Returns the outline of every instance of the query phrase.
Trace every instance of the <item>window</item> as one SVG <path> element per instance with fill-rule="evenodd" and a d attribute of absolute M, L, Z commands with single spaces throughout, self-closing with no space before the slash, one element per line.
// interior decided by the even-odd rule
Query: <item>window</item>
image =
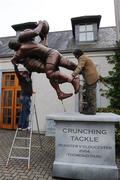
<path fill-rule="evenodd" d="M 94 41 L 94 31 L 92 23 L 91 25 L 80 25 L 79 28 L 79 40 L 80 42 L 89 41 Z"/>
<path fill-rule="evenodd" d="M 12 129 L 16 129 L 16 128 L 20 114 L 21 107 L 20 100 L 20 89 L 21 91 L 19 84 L 16 74 L 13 72 L 6 72 L 2 74 L 2 85 L 1 108 L 1 119 L 0 128 Z"/>

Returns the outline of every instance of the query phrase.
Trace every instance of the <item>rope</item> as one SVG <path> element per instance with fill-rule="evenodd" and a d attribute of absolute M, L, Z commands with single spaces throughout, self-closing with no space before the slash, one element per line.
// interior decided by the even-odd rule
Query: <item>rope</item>
<path fill-rule="evenodd" d="M 64 105 L 63 100 L 61 100 L 62 105 L 65 113 L 66 111 L 67 113 L 67 111 Z"/>

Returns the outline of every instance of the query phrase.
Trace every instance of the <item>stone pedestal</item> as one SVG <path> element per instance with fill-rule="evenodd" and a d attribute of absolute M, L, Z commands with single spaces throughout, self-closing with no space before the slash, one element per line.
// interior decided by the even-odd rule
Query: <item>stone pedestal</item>
<path fill-rule="evenodd" d="M 48 136 L 55 136 L 56 128 L 56 123 L 53 119 L 49 119 L 49 115 L 46 119 L 46 128 L 45 135 Z"/>
<path fill-rule="evenodd" d="M 59 177 L 72 179 L 87 180 L 118 180 L 118 171 L 115 160 L 115 122 L 120 121 L 120 116 L 112 113 L 98 113 L 95 115 L 85 115 L 77 113 L 58 113 L 56 114 L 47 115 L 47 119 L 54 120 L 56 124 L 54 128 L 56 129 L 55 138 L 55 160 L 53 166 L 53 177 Z"/>

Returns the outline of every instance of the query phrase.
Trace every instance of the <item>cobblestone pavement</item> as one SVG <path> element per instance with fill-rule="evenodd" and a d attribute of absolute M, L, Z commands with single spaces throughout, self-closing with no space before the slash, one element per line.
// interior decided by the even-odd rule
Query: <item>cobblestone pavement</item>
<path fill-rule="evenodd" d="M 54 143 L 54 137 L 47 137 L 43 135 L 41 135 L 42 143 L 42 149 L 37 147 L 38 148 L 33 147 L 31 151 L 31 167 L 29 171 L 27 167 L 28 160 L 20 160 L 10 159 L 9 163 L 7 168 L 6 169 L 6 164 L 8 156 L 13 139 L 15 132 L 16 131 L 8 130 L 0 130 L 0 180 L 54 180 L 56 179 L 52 177 L 52 167 L 54 159 L 55 150 Z M 37 145 L 38 143 L 38 135 L 34 133 L 33 135 L 32 142 L 33 145 Z M 118 166 L 120 169 L 120 158 L 117 159 Z M 57 178 L 57 180 L 61 180 L 59 179 Z M 26 153 L 28 152 L 23 152 Z"/>

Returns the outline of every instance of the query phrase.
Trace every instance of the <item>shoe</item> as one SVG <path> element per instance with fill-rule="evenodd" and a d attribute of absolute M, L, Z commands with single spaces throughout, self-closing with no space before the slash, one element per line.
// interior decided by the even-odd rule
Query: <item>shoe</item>
<path fill-rule="evenodd" d="M 86 112 L 88 111 L 85 111 L 81 112 L 82 114 L 89 115 L 96 115 L 96 112 L 88 112 L 90 111 Z"/>
<path fill-rule="evenodd" d="M 74 88 L 75 92 L 75 94 L 79 92 L 80 86 L 80 81 L 79 77 L 77 77 L 72 80 L 72 84 Z"/>
<path fill-rule="evenodd" d="M 26 129 L 30 130 L 32 128 L 30 126 Z"/>
<path fill-rule="evenodd" d="M 69 94 L 61 92 L 58 94 L 58 99 L 61 100 L 71 97 L 73 94 L 74 93 L 67 93 Z"/>
<path fill-rule="evenodd" d="M 22 128 L 18 128 L 18 130 L 22 130 Z"/>
<path fill-rule="evenodd" d="M 28 126 L 27 128 L 22 128 L 22 131 L 28 130 Z"/>

